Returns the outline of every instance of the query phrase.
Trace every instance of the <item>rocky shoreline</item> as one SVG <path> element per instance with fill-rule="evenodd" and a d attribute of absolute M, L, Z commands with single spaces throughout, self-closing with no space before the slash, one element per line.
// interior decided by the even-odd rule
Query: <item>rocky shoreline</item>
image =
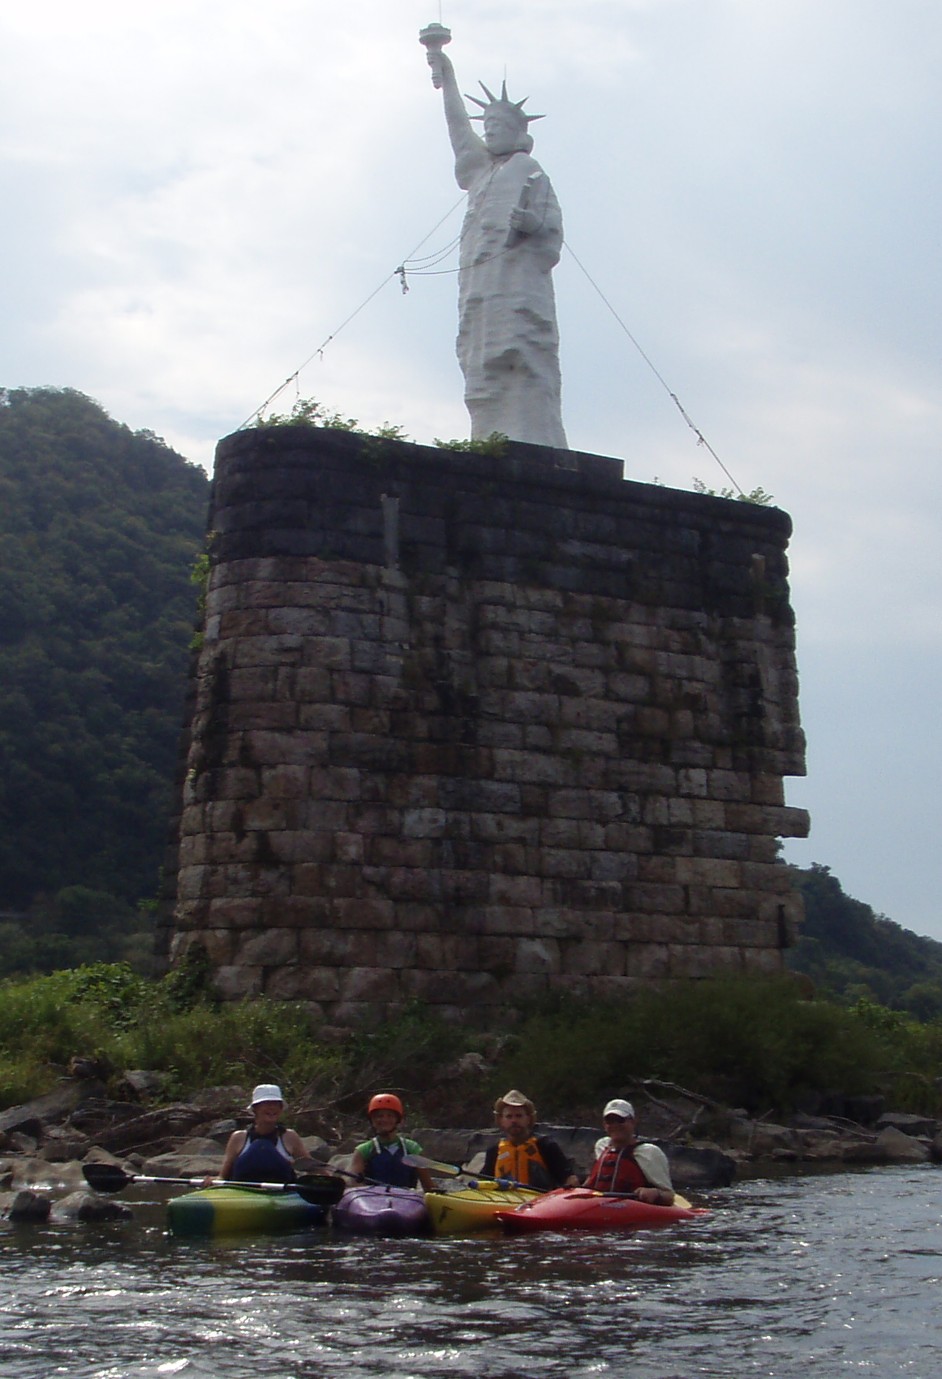
<path fill-rule="evenodd" d="M 83 1164 L 116 1164 L 132 1175 L 198 1179 L 218 1171 L 228 1134 L 248 1123 L 246 1087 L 211 1087 L 184 1101 L 160 1103 L 158 1075 L 136 1071 L 123 1074 L 117 1098 L 94 1075 L 66 1077 L 47 1095 L 0 1112 L 0 1216 L 15 1221 L 126 1219 L 131 1210 L 122 1202 L 89 1191 L 83 1173 Z M 642 1136 L 655 1140 L 667 1152 L 676 1188 L 688 1194 L 726 1187 L 739 1178 L 794 1171 L 855 1169 L 862 1166 L 942 1162 L 942 1121 L 884 1109 L 878 1098 L 866 1099 L 859 1122 L 844 1115 L 800 1113 L 782 1124 L 716 1105 L 667 1084 L 667 1095 L 633 1091 Z M 315 1160 L 332 1168 L 348 1169 L 350 1153 L 364 1134 L 363 1119 L 302 1104 L 292 1107 L 289 1118 Z M 493 1128 L 442 1128 L 413 1124 L 408 1131 L 429 1157 L 479 1171 Z M 540 1123 L 538 1130 L 557 1139 L 582 1176 L 589 1171 L 599 1127 Z"/>

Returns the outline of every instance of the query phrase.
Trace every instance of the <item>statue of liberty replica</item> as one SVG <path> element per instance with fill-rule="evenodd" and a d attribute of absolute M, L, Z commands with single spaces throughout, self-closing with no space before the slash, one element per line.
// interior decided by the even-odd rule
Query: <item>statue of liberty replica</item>
<path fill-rule="evenodd" d="M 525 114 L 522 101 L 509 100 L 505 81 L 498 99 L 481 83 L 487 101 L 468 96 L 484 113 L 469 117 L 458 87 L 452 64 L 441 48 L 451 37 L 442 25 L 429 25 L 419 36 L 427 51 L 434 85 L 442 90 L 446 122 L 455 157 L 455 179 L 469 196 L 460 238 L 458 359 L 465 379 L 465 400 L 470 415 L 472 440 L 499 432 L 512 439 L 559 448 L 568 448 L 561 417 L 561 388 L 555 303 L 551 272 L 559 259 L 563 238 L 561 211 L 549 179 L 531 155 L 533 144 L 527 125 L 539 116 Z M 483 139 L 472 128 L 471 119 L 483 121 Z"/>

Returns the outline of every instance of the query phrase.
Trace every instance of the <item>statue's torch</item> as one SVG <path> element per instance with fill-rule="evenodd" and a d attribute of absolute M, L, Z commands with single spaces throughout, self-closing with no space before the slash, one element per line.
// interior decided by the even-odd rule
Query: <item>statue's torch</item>
<path fill-rule="evenodd" d="M 428 25 L 420 31 L 419 38 L 420 43 L 427 48 L 427 59 L 432 72 L 433 86 L 437 89 L 441 88 L 442 82 L 440 59 L 442 48 L 451 41 L 451 30 L 439 23 L 433 23 Z"/>

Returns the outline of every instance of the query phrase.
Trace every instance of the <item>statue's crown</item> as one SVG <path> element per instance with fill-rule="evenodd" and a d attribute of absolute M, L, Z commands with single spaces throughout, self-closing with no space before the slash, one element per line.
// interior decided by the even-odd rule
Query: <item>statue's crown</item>
<path fill-rule="evenodd" d="M 473 115 L 469 118 L 476 120 L 483 120 L 488 111 L 496 111 L 505 112 L 519 118 L 523 123 L 525 128 L 531 121 L 544 118 L 544 115 L 530 115 L 522 109 L 528 97 L 518 102 L 512 101 L 508 96 L 506 84 L 504 79 L 500 98 L 495 97 L 483 82 L 478 82 L 488 99 L 486 103 L 475 96 L 469 94 L 465 97 L 480 107 L 484 113 L 480 115 Z"/>

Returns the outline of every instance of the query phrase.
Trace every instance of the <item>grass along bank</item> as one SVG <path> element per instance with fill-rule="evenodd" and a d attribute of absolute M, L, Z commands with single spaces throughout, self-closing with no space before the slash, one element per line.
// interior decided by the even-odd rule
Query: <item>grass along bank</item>
<path fill-rule="evenodd" d="M 0 985 L 0 1108 L 26 1101 L 52 1088 L 75 1056 L 97 1060 L 118 1084 L 125 1069 L 148 1069 L 164 1074 L 164 1099 L 181 1098 L 204 1087 L 277 1080 L 291 1102 L 359 1115 L 365 1095 L 380 1086 L 398 1089 L 407 1097 L 411 1119 L 444 1126 L 475 1122 L 498 1093 L 511 1085 L 525 1087 L 545 1118 L 593 1123 L 604 1100 L 649 1078 L 661 1079 L 754 1115 L 789 1114 L 826 1093 L 882 1094 L 893 1108 L 938 1116 L 942 1103 L 937 1077 L 942 1059 L 942 1020 L 924 1023 L 866 1000 L 849 1007 L 804 997 L 794 979 L 726 979 L 641 989 L 628 1000 L 604 1004 L 561 998 L 524 1011 L 514 1026 L 498 1031 L 445 1024 L 431 1008 L 416 1005 L 392 1021 L 343 1033 L 322 1028 L 303 1005 L 260 1000 L 223 1004 L 215 1001 L 200 971 L 183 969 L 157 981 L 141 977 L 124 964 L 99 964 L 22 980 L 8 980 Z"/>

